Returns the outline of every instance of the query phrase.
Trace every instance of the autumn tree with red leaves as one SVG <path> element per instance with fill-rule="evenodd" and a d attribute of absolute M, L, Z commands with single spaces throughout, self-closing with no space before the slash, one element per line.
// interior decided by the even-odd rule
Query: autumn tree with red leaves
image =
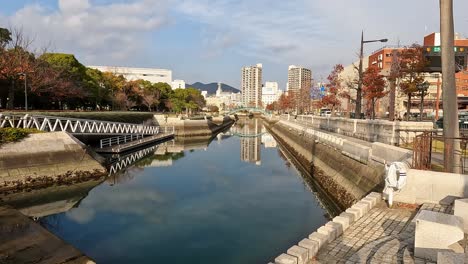
<path fill-rule="evenodd" d="M 383 75 L 380 74 L 380 70 L 377 66 L 373 66 L 366 68 L 368 69 L 364 72 L 363 81 L 363 92 L 364 98 L 370 102 L 371 106 L 371 114 L 372 112 L 371 118 L 375 120 L 375 105 L 377 100 L 386 96 L 388 92 L 385 90 L 386 82 Z"/>
<path fill-rule="evenodd" d="M 284 112 L 290 110 L 294 105 L 294 99 L 292 94 L 286 95 L 287 94 L 282 94 L 279 99 L 278 102 L 278 108 Z"/>
<path fill-rule="evenodd" d="M 421 85 L 424 81 L 424 70 L 428 63 L 424 56 L 423 47 L 417 44 L 414 44 L 408 48 L 404 49 L 399 55 L 399 76 L 400 81 L 399 85 L 402 92 L 407 95 L 408 100 L 407 105 L 407 111 L 406 118 L 408 121 L 410 114 L 411 104 L 411 100 L 414 95 L 418 92 L 418 85 Z"/>
<path fill-rule="evenodd" d="M 327 77 L 328 83 L 326 86 L 327 88 L 327 94 L 322 98 L 321 103 L 321 107 L 325 107 L 331 109 L 332 115 L 335 115 L 335 111 L 341 104 L 339 97 L 342 91 L 342 81 L 339 75 L 344 69 L 341 64 L 336 64 L 333 69 L 329 76 Z"/>

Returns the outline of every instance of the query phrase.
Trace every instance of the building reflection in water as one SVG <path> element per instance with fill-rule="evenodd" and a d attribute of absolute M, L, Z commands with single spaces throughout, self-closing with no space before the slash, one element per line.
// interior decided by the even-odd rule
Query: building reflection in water
<path fill-rule="evenodd" d="M 241 160 L 246 162 L 253 163 L 257 165 L 261 165 L 261 137 L 262 121 L 257 119 L 247 121 L 240 130 L 240 134 L 243 136 L 240 139 L 241 151 L 240 156 L 241 154 Z"/>

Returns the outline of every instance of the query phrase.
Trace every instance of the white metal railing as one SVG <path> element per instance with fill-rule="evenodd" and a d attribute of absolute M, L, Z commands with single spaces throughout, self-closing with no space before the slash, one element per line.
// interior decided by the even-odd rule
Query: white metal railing
<path fill-rule="evenodd" d="M 109 168 L 109 175 L 115 174 L 116 173 L 128 167 L 144 157 L 154 152 L 159 146 L 160 145 L 156 145 L 137 151 L 122 157 L 117 161 L 111 164 Z"/>
<path fill-rule="evenodd" d="M 51 116 L 34 115 L 0 114 L 0 128 L 8 127 L 19 128 L 33 128 L 44 131 L 65 131 L 78 134 L 84 133 L 103 134 L 130 134 L 153 135 L 159 133 L 159 126 L 149 126 L 137 124 L 124 123 L 95 120 L 70 118 Z"/>
<path fill-rule="evenodd" d="M 140 139 L 143 139 L 144 136 L 140 134 L 128 134 L 130 135 L 126 135 L 108 138 L 102 139 L 100 141 L 100 148 L 111 147 L 109 146 L 123 144 L 129 142 Z"/>

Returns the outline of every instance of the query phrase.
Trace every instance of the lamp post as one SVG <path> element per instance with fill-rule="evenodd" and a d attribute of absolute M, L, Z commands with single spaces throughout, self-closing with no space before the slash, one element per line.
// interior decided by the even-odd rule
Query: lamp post
<path fill-rule="evenodd" d="M 25 73 L 18 73 L 19 76 L 24 76 L 24 84 L 25 100 L 25 111 L 28 111 L 28 103 L 27 86 L 27 74 Z"/>
<path fill-rule="evenodd" d="M 424 97 L 430 85 L 429 82 L 426 81 L 422 83 L 417 85 L 417 88 L 420 94 L 420 121 L 422 121 L 423 111 L 423 109 Z"/>
<path fill-rule="evenodd" d="M 362 89 L 363 75 L 363 48 L 365 43 L 380 42 L 386 42 L 389 40 L 388 39 L 368 40 L 364 40 L 363 36 L 363 32 L 362 30 L 361 39 L 360 52 L 359 73 L 358 85 L 356 93 L 356 102 L 355 115 L 355 119 L 356 117 L 359 119 L 361 118 L 361 114 L 362 96 Z"/>

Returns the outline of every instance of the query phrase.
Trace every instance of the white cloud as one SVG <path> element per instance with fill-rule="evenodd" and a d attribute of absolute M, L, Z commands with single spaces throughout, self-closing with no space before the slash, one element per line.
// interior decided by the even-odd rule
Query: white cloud
<path fill-rule="evenodd" d="M 35 36 L 35 45 L 41 48 L 50 44 L 53 51 L 74 53 L 82 60 L 87 63 L 100 64 L 104 62 L 109 63 L 122 63 L 144 50 L 147 44 L 140 41 L 147 33 L 159 28 L 167 21 L 167 0 L 136 0 L 131 2 L 115 3 L 99 5 L 87 0 L 58 0 L 58 10 L 48 9 L 39 4 L 27 5 L 9 17 L 0 17 L 0 22 L 3 21 L 15 27 L 23 27 L 26 33 Z"/>

